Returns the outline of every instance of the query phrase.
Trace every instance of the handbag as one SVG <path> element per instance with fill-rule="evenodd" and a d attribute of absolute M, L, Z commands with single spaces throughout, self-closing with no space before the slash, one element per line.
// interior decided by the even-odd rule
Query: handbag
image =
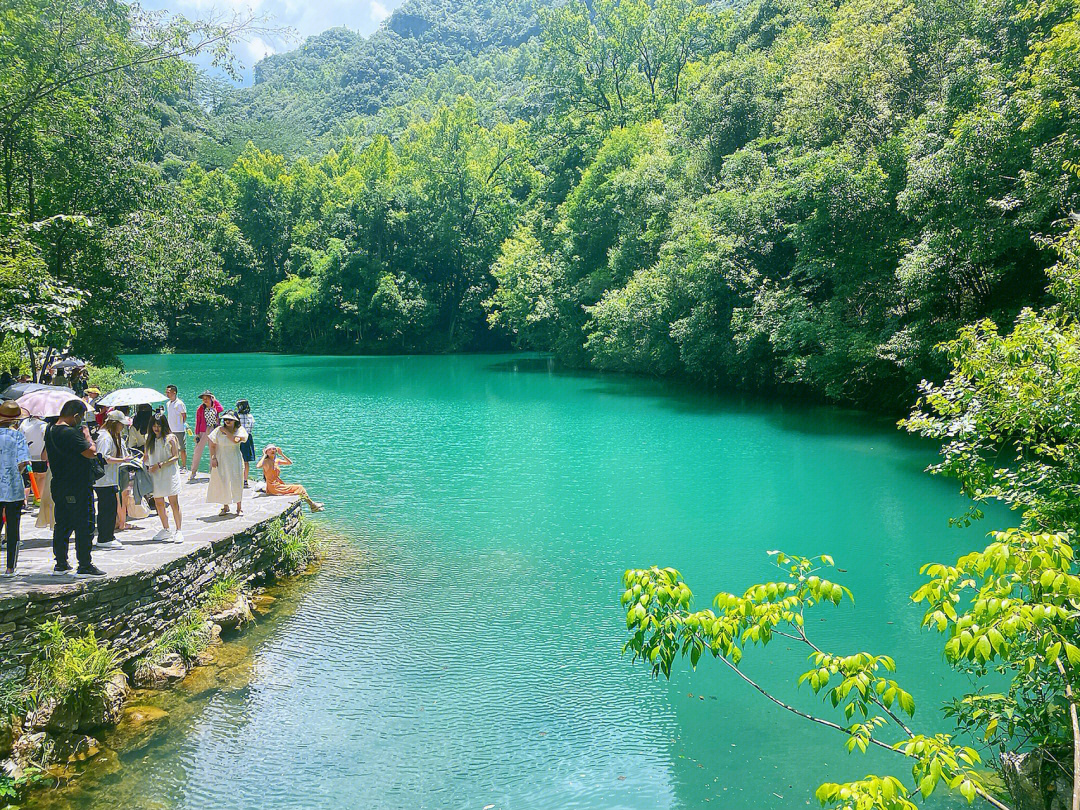
<path fill-rule="evenodd" d="M 98 452 L 90 461 L 92 481 L 97 482 L 105 474 L 106 466 L 103 456 Z"/>

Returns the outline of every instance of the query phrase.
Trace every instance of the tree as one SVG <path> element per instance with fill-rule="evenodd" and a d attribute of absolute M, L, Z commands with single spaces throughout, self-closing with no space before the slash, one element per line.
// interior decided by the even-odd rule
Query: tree
<path fill-rule="evenodd" d="M 32 375 L 36 379 L 34 340 L 62 340 L 69 337 L 72 326 L 72 313 L 83 298 L 80 292 L 57 282 L 51 275 L 38 247 L 30 237 L 31 232 L 49 227 L 53 222 L 25 223 L 10 215 L 0 220 L 0 334 L 19 336 L 25 343 Z"/>
<path fill-rule="evenodd" d="M 993 497 L 1021 512 L 1024 527 L 993 532 L 991 544 L 950 564 L 930 563 L 921 570 L 930 579 L 911 598 L 927 606 L 922 625 L 945 634 L 945 659 L 972 677 L 976 690 L 956 698 L 946 710 L 964 732 L 976 734 L 994 755 L 989 765 L 1006 772 L 1006 754 L 1031 750 L 1071 784 L 1073 810 L 1080 810 L 1080 584 L 1072 544 L 1077 528 L 1080 386 L 1080 337 L 1075 320 L 1080 311 L 1080 223 L 1054 244 L 1061 259 L 1050 271 L 1052 292 L 1060 302 L 1041 312 L 1024 310 L 1007 336 L 986 320 L 966 328 L 946 346 L 953 372 L 943 385 L 923 384 L 921 397 L 903 427 L 943 442 L 942 461 L 930 470 L 956 479 L 976 505 L 962 520 L 981 518 L 977 505 Z M 818 647 L 806 632 L 805 611 L 824 602 L 838 603 L 851 593 L 818 571 L 832 559 L 792 557 L 773 552 L 787 579 L 752 586 L 740 597 L 722 593 L 714 599 L 715 610 L 691 611 L 691 593 L 676 570 L 655 568 L 626 571 L 623 598 L 631 637 L 624 649 L 650 664 L 654 673 L 669 676 L 676 657 L 687 656 L 694 667 L 706 651 L 780 707 L 848 736 L 848 750 L 876 745 L 913 758 L 911 787 L 892 776 L 872 776 L 856 783 L 822 785 L 817 796 L 825 807 L 911 809 L 914 792 L 928 797 L 941 783 L 970 800 L 977 796 L 1001 808 L 975 767 L 982 760 L 974 750 L 953 744 L 951 736 L 917 734 L 894 710 L 894 703 L 910 717 L 915 704 L 897 683 L 881 673 L 893 671 L 889 657 L 867 653 L 839 656 Z M 750 679 L 737 668 L 748 645 L 766 644 L 777 634 L 807 645 L 814 666 L 799 678 L 841 710 L 848 725 L 797 710 Z M 989 690 L 1004 677 L 1009 687 L 1004 693 Z"/>

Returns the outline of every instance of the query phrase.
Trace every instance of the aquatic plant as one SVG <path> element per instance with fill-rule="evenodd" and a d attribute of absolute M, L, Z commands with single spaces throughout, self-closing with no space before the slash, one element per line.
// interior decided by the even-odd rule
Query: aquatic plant
<path fill-rule="evenodd" d="M 120 672 L 118 654 L 108 643 L 97 638 L 92 627 L 87 629 L 82 635 L 68 636 L 59 620 L 54 619 L 43 623 L 40 628 L 36 655 L 29 667 L 27 675 L 31 696 L 39 703 L 49 698 L 78 716 L 84 709 L 97 705 L 106 698 L 106 688 Z"/>
<path fill-rule="evenodd" d="M 201 608 L 192 608 L 181 615 L 173 625 L 157 639 L 136 666 L 136 673 L 152 665 L 159 665 L 172 654 L 178 654 L 186 664 L 192 663 L 204 652 L 209 645 L 212 637 L 207 612 Z"/>
<path fill-rule="evenodd" d="M 292 576 L 300 573 L 322 558 L 325 550 L 325 545 L 312 524 L 302 521 L 293 533 L 286 532 L 282 520 L 276 520 L 271 525 L 262 541 L 274 557 L 276 561 L 274 568 L 277 573 L 283 576 Z"/>
<path fill-rule="evenodd" d="M 240 578 L 234 575 L 225 575 L 214 581 L 204 593 L 200 601 L 203 608 L 209 612 L 213 613 L 231 606 L 241 594 L 243 590 Z"/>

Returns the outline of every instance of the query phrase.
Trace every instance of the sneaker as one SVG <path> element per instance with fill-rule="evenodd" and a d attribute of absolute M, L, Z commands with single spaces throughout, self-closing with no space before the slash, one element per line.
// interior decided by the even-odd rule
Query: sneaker
<path fill-rule="evenodd" d="M 162 541 L 167 542 L 169 539 L 171 534 L 170 530 L 163 528 L 156 533 L 151 539 L 156 542 L 160 542 Z"/>
<path fill-rule="evenodd" d="M 85 568 L 81 567 L 78 568 L 75 574 L 75 578 L 98 578 L 106 576 L 107 574 L 93 565 L 90 566 Z"/>
<path fill-rule="evenodd" d="M 324 510 L 324 504 L 317 502 L 310 505 L 310 512 L 320 512 Z"/>
<path fill-rule="evenodd" d="M 57 576 L 68 575 L 71 573 L 72 569 L 70 565 L 63 565 L 65 566 L 55 565 L 51 575 Z"/>
<path fill-rule="evenodd" d="M 122 548 L 123 544 L 118 539 L 114 538 L 112 540 L 103 542 L 99 540 L 96 544 L 96 548 L 113 549 Z"/>
<path fill-rule="evenodd" d="M 182 543 L 184 540 L 184 536 L 181 531 L 177 531 L 172 534 L 171 541 L 175 543 Z"/>

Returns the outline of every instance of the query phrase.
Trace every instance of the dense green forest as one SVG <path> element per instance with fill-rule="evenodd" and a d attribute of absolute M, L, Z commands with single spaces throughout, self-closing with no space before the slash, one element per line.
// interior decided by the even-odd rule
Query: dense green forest
<path fill-rule="evenodd" d="M 567 365 L 691 376 L 711 385 L 785 391 L 893 410 L 909 402 L 920 378 L 942 379 L 948 360 L 933 348 L 979 317 L 1009 322 L 1024 305 L 1042 304 L 1055 240 L 1066 231 L 1080 191 L 1080 9 L 1070 0 L 758 0 L 732 5 L 680 0 L 571 0 L 567 3 L 409 0 L 370 39 L 336 28 L 258 64 L 250 89 L 224 89 L 178 59 L 158 60 L 48 90 L 58 68 L 45 56 L 60 37 L 71 36 L 67 69 L 166 43 L 203 43 L 225 62 L 232 32 L 162 19 L 110 0 L 80 0 L 78 25 L 107 34 L 97 46 L 58 22 L 62 0 L 8 0 L 14 12 L 0 24 L 0 130 L 5 218 L 0 295 L 48 318 L 48 331 L 11 317 L 4 330 L 53 341 L 71 339 L 75 350 L 101 360 L 128 349 L 431 352 L 516 347 L 552 351 Z"/>

